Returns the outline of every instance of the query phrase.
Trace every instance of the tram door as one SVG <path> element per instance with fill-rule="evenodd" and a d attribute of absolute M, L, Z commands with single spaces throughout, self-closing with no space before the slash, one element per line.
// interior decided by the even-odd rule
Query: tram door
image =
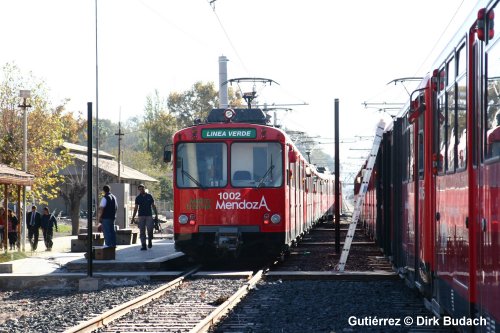
<path fill-rule="evenodd" d="M 288 195 L 288 206 L 289 218 L 288 237 L 287 241 L 294 239 L 296 231 L 295 230 L 295 176 L 294 178 L 295 172 L 295 163 L 291 163 L 289 160 L 288 165 L 287 175 Z"/>
<path fill-rule="evenodd" d="M 479 86 L 476 90 L 477 94 L 476 102 L 478 111 L 475 116 L 481 121 L 478 127 L 477 144 L 478 157 L 477 202 L 477 220 L 475 221 L 477 246 L 477 273 L 482 278 L 477 278 L 477 299 L 478 309 L 482 315 L 495 319 L 497 331 L 500 321 L 500 297 L 492 296 L 498 293 L 500 269 L 500 143 L 500 79 L 500 39 L 496 33 L 494 38 L 488 41 L 484 51 L 485 55 L 484 62 L 484 73 L 488 77 L 481 82 L 487 82 L 482 93 Z M 481 60 L 479 47 L 476 43 L 474 48 L 476 56 L 478 83 L 481 78 Z"/>
<path fill-rule="evenodd" d="M 402 118 L 401 143 L 401 150 L 403 158 L 402 165 L 402 175 L 401 196 L 402 200 L 401 239 L 401 259 L 407 275 L 407 279 L 410 284 L 414 284 L 415 268 L 415 249 L 416 245 L 415 238 L 416 232 L 415 228 L 416 224 L 415 197 L 415 126 L 409 122 L 409 117 Z"/>
<path fill-rule="evenodd" d="M 470 242 L 468 222 L 469 218 L 469 169 L 473 166 L 467 165 L 468 157 L 467 127 L 468 122 L 466 56 L 465 40 L 449 56 L 439 69 L 437 96 L 437 111 L 435 118 L 438 127 L 435 147 L 437 167 L 436 174 L 436 200 L 435 227 L 436 232 L 435 243 L 435 277 L 434 294 L 440 305 L 457 316 L 465 316 L 469 314 L 468 301 L 470 284 L 469 275 L 470 254 L 469 249 Z"/>

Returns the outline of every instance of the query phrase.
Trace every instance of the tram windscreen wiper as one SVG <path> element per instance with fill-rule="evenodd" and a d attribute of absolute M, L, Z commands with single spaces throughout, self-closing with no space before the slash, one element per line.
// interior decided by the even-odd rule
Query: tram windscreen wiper
<path fill-rule="evenodd" d="M 181 159 L 181 173 L 183 177 L 186 176 L 194 183 L 199 187 L 203 189 L 205 188 L 201 183 L 188 172 L 184 170 L 183 163 L 183 159 Z M 184 183 L 184 178 L 183 181 Z"/>
<path fill-rule="evenodd" d="M 272 175 L 272 171 L 274 168 L 275 167 L 272 160 L 272 154 L 271 157 L 271 163 L 265 174 L 263 176 L 259 182 L 257 186 L 259 189 L 263 185 L 265 180 L 267 179 L 269 175 Z"/>

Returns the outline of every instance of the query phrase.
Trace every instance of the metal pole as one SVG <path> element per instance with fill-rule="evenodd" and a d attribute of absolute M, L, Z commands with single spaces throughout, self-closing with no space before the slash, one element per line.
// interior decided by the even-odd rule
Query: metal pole
<path fill-rule="evenodd" d="M 98 100 L 98 39 L 98 6 L 97 0 L 95 0 L 95 38 L 96 42 L 95 47 L 96 76 L 96 122 L 95 120 L 96 131 L 95 135 L 96 139 L 96 189 L 95 204 L 96 220 L 97 218 L 97 213 L 99 194 L 100 193 L 99 188 L 99 127 Z M 89 213 L 92 217 L 92 210 L 89 210 Z"/>
<path fill-rule="evenodd" d="M 334 169 L 335 175 L 335 236 L 335 252 L 340 255 L 340 179 L 339 156 L 339 100 L 335 98 L 335 163 Z"/>
<path fill-rule="evenodd" d="M 88 135 L 87 144 L 87 212 L 88 210 L 87 219 L 87 263 L 88 261 L 87 276 L 91 278 L 93 274 L 92 269 L 92 245 L 93 241 L 92 236 L 93 236 L 92 223 L 92 160 L 93 156 L 92 151 L 92 110 L 92 103 L 88 101 L 87 106 L 88 111 L 87 120 L 87 137 Z"/>

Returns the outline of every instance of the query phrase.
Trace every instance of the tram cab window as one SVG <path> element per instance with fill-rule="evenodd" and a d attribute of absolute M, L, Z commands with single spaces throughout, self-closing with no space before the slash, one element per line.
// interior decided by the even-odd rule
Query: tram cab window
<path fill-rule="evenodd" d="M 182 143 L 177 146 L 176 157 L 176 183 L 179 188 L 199 188 L 222 187 L 227 186 L 227 147 L 225 143 Z"/>
<path fill-rule="evenodd" d="M 484 123 L 485 129 L 485 146 L 484 153 L 486 158 L 500 157 L 500 44 L 497 40 L 487 51 L 486 65 L 487 67 L 487 95 L 485 109 L 485 119 Z"/>
<path fill-rule="evenodd" d="M 236 142 L 231 145 L 231 185 L 235 187 L 281 187 L 283 179 L 283 151 L 280 143 L 276 142 Z"/>

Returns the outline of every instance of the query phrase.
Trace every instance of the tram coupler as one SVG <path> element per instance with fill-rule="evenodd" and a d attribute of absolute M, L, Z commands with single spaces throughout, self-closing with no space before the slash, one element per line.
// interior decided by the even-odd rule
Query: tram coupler
<path fill-rule="evenodd" d="M 215 241 L 217 248 L 229 251 L 237 251 L 241 244 L 241 232 L 239 232 L 237 227 L 221 227 L 218 231 L 215 236 Z"/>

